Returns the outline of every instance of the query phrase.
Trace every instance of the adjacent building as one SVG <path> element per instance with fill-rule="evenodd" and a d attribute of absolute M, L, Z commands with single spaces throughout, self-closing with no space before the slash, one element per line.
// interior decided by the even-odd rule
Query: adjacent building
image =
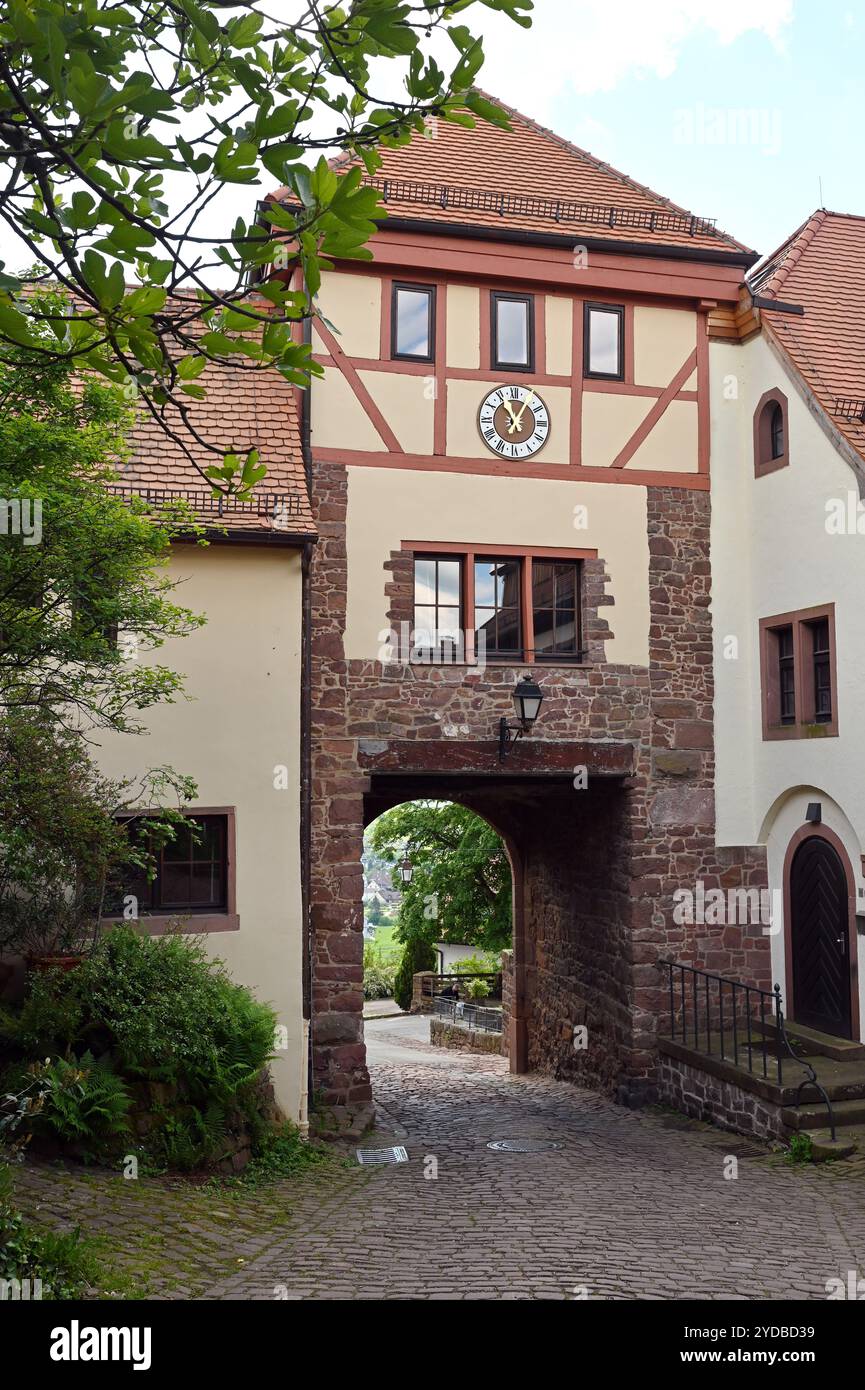
<path fill-rule="evenodd" d="M 777 905 L 771 934 L 772 976 L 782 987 L 787 1015 L 798 1024 L 844 1040 L 865 1038 L 865 1001 L 858 963 L 858 943 L 865 928 L 865 799 L 859 765 L 858 728 L 865 670 L 865 609 L 862 602 L 865 511 L 860 501 L 865 472 L 865 219 L 819 210 L 750 276 L 738 314 L 716 317 L 717 340 L 711 345 L 713 606 L 716 693 L 717 829 L 719 845 L 758 843 L 766 848 L 769 885 Z"/>

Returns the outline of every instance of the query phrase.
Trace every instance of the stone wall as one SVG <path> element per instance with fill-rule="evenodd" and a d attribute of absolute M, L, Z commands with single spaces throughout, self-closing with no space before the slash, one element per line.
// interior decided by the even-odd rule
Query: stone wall
<path fill-rule="evenodd" d="M 484 815 L 508 840 L 518 867 L 523 929 L 517 953 L 514 993 L 526 1015 L 530 1066 L 613 1090 L 632 1105 L 654 1095 L 657 1023 L 667 1004 L 657 959 L 670 956 L 765 986 L 769 983 L 769 943 L 760 928 L 686 926 L 673 922 L 674 891 L 702 879 L 706 887 L 766 886 L 765 854 L 761 847 L 717 851 L 714 842 L 714 773 L 708 493 L 670 488 L 648 488 L 651 623 L 649 668 L 615 665 L 603 661 L 604 643 L 616 621 L 601 559 L 589 563 L 585 575 L 585 635 L 590 659 L 578 667 L 543 667 L 544 707 L 530 745 L 614 741 L 633 750 L 633 774 L 625 780 L 592 776 L 585 790 L 568 782 L 516 792 L 488 780 L 455 796 Z M 360 746 L 395 751 L 394 762 L 406 766 L 414 749 L 420 766 L 448 765 L 465 747 L 490 745 L 498 716 L 512 717 L 511 690 L 524 667 L 489 665 L 481 675 L 457 666 L 403 666 L 345 659 L 342 639 L 346 608 L 346 471 L 341 465 L 315 463 L 313 492 L 321 538 L 313 563 L 313 784 L 311 914 L 314 946 L 313 1046 L 316 1083 L 329 1103 L 365 1103 L 370 1096 L 361 1034 L 362 927 L 360 859 L 363 823 L 385 807 L 371 802 Z M 392 624 L 410 620 L 412 557 L 398 552 L 382 555 L 382 598 Z M 586 1023 L 589 1048 L 575 1051 L 573 1028 Z"/>
<path fill-rule="evenodd" d="M 501 1055 L 501 1038 L 499 1034 L 458 1025 L 441 1018 L 430 1018 L 430 1039 L 432 1046 L 479 1053 Z"/>
<path fill-rule="evenodd" d="M 712 1123 L 722 1128 L 764 1140 L 789 1140 L 789 1135 L 783 1124 L 779 1105 L 746 1090 L 732 1082 L 710 1074 L 675 1058 L 660 1055 L 658 1071 L 658 1095 L 662 1102 L 692 1117 Z"/>
<path fill-rule="evenodd" d="M 501 955 L 502 973 L 502 1002 L 503 1028 L 501 1042 L 501 1051 L 504 1056 L 509 1056 L 510 1030 L 510 1022 L 513 1015 L 515 982 L 514 975 L 514 954 L 512 950 L 504 950 Z"/>

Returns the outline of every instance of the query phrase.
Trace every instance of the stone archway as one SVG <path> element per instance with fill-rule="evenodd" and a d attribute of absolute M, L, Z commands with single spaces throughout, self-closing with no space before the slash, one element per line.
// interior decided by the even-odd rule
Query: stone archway
<path fill-rule="evenodd" d="M 505 840 L 514 874 L 514 995 L 510 1066 L 516 1071 L 536 1069 L 610 1089 L 640 1088 L 639 1069 L 645 1069 L 634 1027 L 631 881 L 632 799 L 625 785 L 633 770 L 634 750 L 630 743 L 518 743 L 503 764 L 491 743 L 359 739 L 357 746 L 358 772 L 348 794 L 329 807 L 343 822 L 338 834 L 323 838 L 313 897 L 313 920 L 317 929 L 313 1044 L 317 1083 L 326 1101 L 361 1105 L 371 1098 L 362 1034 L 362 924 L 360 859 L 364 826 L 394 804 L 424 798 L 458 801 L 486 819 Z M 577 1024 L 590 1029 L 591 1048 L 578 1053 L 572 1045 Z"/>

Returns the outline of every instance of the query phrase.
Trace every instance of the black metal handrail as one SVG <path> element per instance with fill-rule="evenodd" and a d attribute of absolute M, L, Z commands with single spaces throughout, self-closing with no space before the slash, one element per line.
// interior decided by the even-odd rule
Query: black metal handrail
<path fill-rule="evenodd" d="M 732 1026 L 732 1059 L 735 1065 L 745 1065 L 739 1058 L 747 1052 L 747 1070 L 753 1074 L 755 1042 L 752 1031 L 752 1021 L 756 1025 L 758 1012 L 762 1040 L 762 1075 L 768 1079 L 768 1058 L 766 1044 L 767 1009 L 780 1034 L 782 1019 L 780 995 L 718 974 L 673 961 L 659 961 L 658 966 L 668 972 L 670 1015 L 670 1038 L 675 1041 L 678 1035 L 683 1043 L 707 1055 L 714 1055 L 712 1046 L 713 1018 L 719 1035 L 719 1054 L 722 1060 L 731 1060 L 725 1050 L 725 1030 Z M 777 1083 L 782 1084 L 782 1055 L 776 1051 Z M 712 1005 L 712 981 L 716 986 L 714 1011 Z M 740 1040 L 740 1023 L 745 1023 L 745 1036 Z M 727 992 L 728 1015 L 725 1019 L 725 988 Z M 689 1014 L 691 1027 L 689 1040 Z M 680 1026 L 677 1031 L 677 1014 Z"/>
<path fill-rule="evenodd" d="M 770 991 L 682 963 L 658 960 L 658 968 L 667 971 L 669 992 L 670 1037 L 706 1056 L 720 1055 L 721 1060 L 732 1060 L 736 1066 L 746 1066 L 743 1058 L 747 1054 L 747 1070 L 754 1075 L 754 1048 L 762 1055 L 762 1076 L 769 1079 L 769 1045 L 774 1043 L 774 1059 L 778 1085 L 783 1086 L 782 1049 L 809 1074 L 797 1086 L 795 1106 L 800 1107 L 802 1091 L 809 1085 L 816 1089 L 827 1108 L 832 1141 L 837 1137 L 831 1100 L 809 1061 L 796 1053 L 787 1035 L 780 984 Z M 732 1027 L 732 1056 L 725 1051 L 725 1030 Z M 718 1053 L 714 1052 L 712 1044 L 713 1022 L 717 1025 Z M 759 1022 L 760 1041 L 755 1043 L 752 1030 Z M 725 987 L 728 991 L 728 1015 L 725 1021 Z M 716 986 L 714 1013 L 712 1006 L 712 981 Z M 740 1038 L 740 1026 L 745 1028 L 745 1036 Z M 773 1024 L 775 1029 L 774 1039 L 770 1031 Z"/>
<path fill-rule="evenodd" d="M 467 1003 L 441 996 L 434 998 L 433 1011 L 434 1015 L 448 1019 L 463 1026 L 489 1032 L 499 1033 L 503 1032 L 503 1013 L 499 1010 Z"/>

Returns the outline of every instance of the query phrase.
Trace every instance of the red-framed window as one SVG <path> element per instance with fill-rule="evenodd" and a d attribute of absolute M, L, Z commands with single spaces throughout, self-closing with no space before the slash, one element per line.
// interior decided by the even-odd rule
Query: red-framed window
<path fill-rule="evenodd" d="M 413 647 L 423 650 L 463 649 L 466 661 L 577 663 L 586 658 L 583 642 L 583 561 L 594 557 L 595 551 L 527 551 L 512 547 L 440 547 L 405 542 L 404 548 L 414 551 Z"/>
<path fill-rule="evenodd" d="M 838 734 L 838 704 L 834 604 L 760 619 L 760 655 L 763 737 L 767 740 Z"/>

